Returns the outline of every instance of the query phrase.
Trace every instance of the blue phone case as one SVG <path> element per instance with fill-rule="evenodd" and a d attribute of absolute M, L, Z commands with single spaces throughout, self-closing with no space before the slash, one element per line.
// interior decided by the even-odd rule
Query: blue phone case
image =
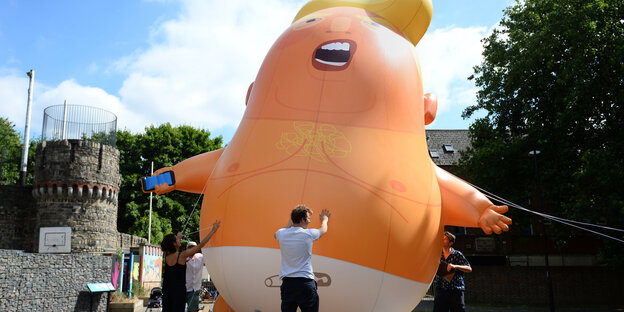
<path fill-rule="evenodd" d="M 161 184 L 171 185 L 175 184 L 175 181 L 174 176 L 172 171 L 168 171 L 163 173 L 156 176 L 146 177 L 142 179 L 142 183 L 144 191 L 150 191 L 154 190 L 155 186 Z"/>

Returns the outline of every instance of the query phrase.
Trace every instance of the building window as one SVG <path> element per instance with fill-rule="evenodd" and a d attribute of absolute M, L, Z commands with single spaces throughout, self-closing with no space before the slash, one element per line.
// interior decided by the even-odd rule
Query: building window
<path fill-rule="evenodd" d="M 430 150 L 429 153 L 431 158 L 438 158 L 440 157 L 438 152 L 436 151 L 438 150 Z"/>
<path fill-rule="evenodd" d="M 447 152 L 451 153 L 455 151 L 452 145 L 448 144 L 444 144 L 446 145 L 443 145 L 443 148 L 445 152 Z"/>

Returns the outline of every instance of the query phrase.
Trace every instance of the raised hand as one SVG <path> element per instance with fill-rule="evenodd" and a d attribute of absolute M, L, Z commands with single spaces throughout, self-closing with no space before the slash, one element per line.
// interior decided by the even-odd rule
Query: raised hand
<path fill-rule="evenodd" d="M 212 233 L 216 232 L 220 225 L 220 220 L 217 220 L 213 223 L 211 231 Z"/>
<path fill-rule="evenodd" d="M 320 221 L 323 222 L 325 218 L 328 219 L 331 215 L 329 211 L 330 210 L 324 209 L 323 209 L 320 215 Z"/>

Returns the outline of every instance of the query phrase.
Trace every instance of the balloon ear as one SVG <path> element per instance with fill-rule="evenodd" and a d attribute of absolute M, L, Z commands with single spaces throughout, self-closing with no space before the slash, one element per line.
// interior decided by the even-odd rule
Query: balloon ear
<path fill-rule="evenodd" d="M 247 106 L 250 96 L 254 83 L 255 82 L 252 82 L 249 87 L 246 95 L 245 105 Z"/>
<path fill-rule="evenodd" d="M 429 125 L 430 124 L 434 121 L 437 111 L 437 99 L 435 95 L 431 93 L 428 93 L 424 95 L 424 113 L 425 125 Z"/>

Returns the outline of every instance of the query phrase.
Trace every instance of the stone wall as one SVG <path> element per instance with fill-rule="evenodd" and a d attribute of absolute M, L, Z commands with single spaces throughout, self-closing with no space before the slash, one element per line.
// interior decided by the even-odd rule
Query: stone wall
<path fill-rule="evenodd" d="M 0 249 L 8 249 L 33 250 L 33 245 L 34 239 L 33 234 L 34 222 L 36 215 L 36 210 L 34 201 L 31 194 L 32 187 L 28 186 L 6 185 L 0 185 L 0 238 Z"/>
<path fill-rule="evenodd" d="M 107 294 L 88 294 L 87 283 L 110 282 L 112 262 L 111 257 L 97 254 L 111 252 L 119 248 L 125 251 L 146 243 L 146 239 L 117 232 L 117 196 L 121 180 L 119 169 L 119 151 L 112 147 L 92 142 L 76 140 L 41 142 L 37 149 L 34 186 L 0 185 L 0 238 L 0 293 L 0 311 L 106 311 Z M 70 227 L 72 232 L 71 239 L 71 254 L 46 254 L 24 253 L 24 251 L 38 251 L 40 227 Z"/>
<path fill-rule="evenodd" d="M 121 248 L 122 250 L 127 251 L 131 248 L 139 247 L 140 246 L 144 245 L 148 245 L 147 239 L 140 237 L 124 233 L 118 233 L 116 243 L 117 241 L 117 247 Z"/>
<path fill-rule="evenodd" d="M 109 207 L 101 208 L 95 200 L 94 206 L 83 205 L 67 206 L 70 208 L 61 208 L 51 209 L 45 205 L 37 206 L 31 192 L 32 186 L 0 185 L 0 238 L 0 249 L 15 249 L 30 252 L 38 252 L 39 233 L 36 219 L 38 213 L 49 214 L 48 219 L 59 218 L 63 216 L 68 218 L 64 226 L 72 227 L 72 253 L 93 252 L 89 247 L 97 243 L 102 248 L 101 252 L 111 252 L 119 248 L 127 251 L 132 247 L 136 247 L 147 244 L 147 239 L 123 233 L 116 232 L 116 219 L 111 219 Z M 50 199 L 45 202 L 51 205 L 68 205 L 63 199 Z M 78 223 L 82 222 L 93 225 L 89 230 Z M 107 227 L 94 225 L 100 224 L 102 220 L 106 220 Z M 75 216 L 69 213 L 77 212 Z M 83 208 L 87 213 L 83 213 Z"/>
<path fill-rule="evenodd" d="M 15 250 L 0 250 L 0 311 L 106 311 L 108 294 L 102 293 L 91 296 L 88 292 L 87 283 L 111 282 L 112 256 L 96 255 L 79 255 L 75 254 L 67 255 L 37 254 L 26 253 Z"/>
<path fill-rule="evenodd" d="M 38 242 L 39 227 L 71 227 L 72 231 L 71 240 L 71 251 L 74 253 L 85 252 L 107 252 L 114 251 L 117 246 L 117 237 L 116 222 L 117 210 L 116 206 L 110 204 L 99 200 L 81 200 L 79 201 L 60 197 L 52 197 L 37 200 L 38 216 L 36 226 L 36 241 Z"/>
<path fill-rule="evenodd" d="M 117 217 L 117 196 L 122 177 L 119 172 L 119 151 L 113 147 L 93 142 L 80 140 L 59 140 L 40 143 L 37 148 L 34 184 L 32 193 L 36 200 L 37 214 L 34 237 L 38 241 L 39 227 L 72 227 L 72 252 L 109 252 L 114 250 L 117 245 L 116 229 Z"/>
<path fill-rule="evenodd" d="M 79 140 L 61 140 L 57 141 L 44 141 L 38 145 L 36 154 L 35 183 L 35 190 L 42 186 L 46 188 L 54 184 L 61 188 L 63 184 L 83 186 L 100 187 L 97 189 L 111 189 L 116 193 L 119 189 L 121 178 L 119 171 L 119 161 L 120 153 L 116 148 L 89 141 Z"/>

